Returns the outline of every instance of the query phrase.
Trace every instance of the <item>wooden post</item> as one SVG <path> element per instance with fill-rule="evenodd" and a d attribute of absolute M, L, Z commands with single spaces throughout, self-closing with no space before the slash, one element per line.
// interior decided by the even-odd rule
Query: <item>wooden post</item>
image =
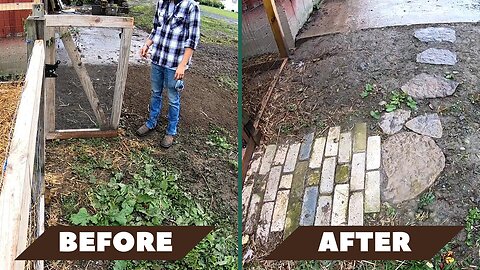
<path fill-rule="evenodd" d="M 56 78 L 45 78 L 44 81 L 45 85 L 44 90 L 44 111 L 45 133 L 48 138 L 48 134 L 54 132 L 56 127 L 55 124 L 55 86 Z M 56 48 L 55 27 L 45 27 L 44 31 L 45 47 L 45 64 L 55 64 L 56 58 Z"/>
<path fill-rule="evenodd" d="M 284 32 L 281 25 L 278 14 L 275 2 L 275 0 L 263 0 L 264 7 L 275 39 L 280 55 L 283 58 L 288 57 L 288 52 L 285 40 Z"/>
<path fill-rule="evenodd" d="M 5 270 L 23 270 L 25 265 L 25 261 L 15 261 L 15 259 L 26 247 L 28 236 L 28 229 L 31 200 L 31 183 L 33 175 L 35 150 L 37 139 L 38 118 L 40 111 L 40 98 L 43 79 L 45 58 L 43 41 L 37 40 L 32 51 L 32 56 L 27 71 L 25 79 L 24 89 L 22 93 L 15 121 L 14 130 L 11 141 L 10 148 L 7 158 L 7 164 L 4 175 L 2 188 L 0 192 L 0 244 L 0 265 L 0 269 Z"/>
<path fill-rule="evenodd" d="M 40 16 L 29 16 L 27 19 L 25 24 L 26 28 L 27 55 L 27 59 L 28 63 L 35 40 L 44 39 L 44 31 L 45 19 L 42 13 L 37 11 L 43 10 L 43 4 L 33 4 L 33 13 Z"/>
<path fill-rule="evenodd" d="M 113 129 L 117 129 L 119 126 L 123 97 L 126 83 L 128 69 L 128 65 L 130 50 L 131 39 L 133 32 L 133 28 L 123 28 L 122 35 L 120 45 L 120 52 L 117 70 L 116 77 L 116 81 L 113 102 L 111 122 L 110 124 Z"/>

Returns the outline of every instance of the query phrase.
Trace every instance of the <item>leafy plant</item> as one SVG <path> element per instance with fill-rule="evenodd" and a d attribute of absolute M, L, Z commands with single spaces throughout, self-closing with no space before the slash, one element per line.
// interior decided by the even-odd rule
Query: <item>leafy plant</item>
<path fill-rule="evenodd" d="M 374 85 L 367 83 L 364 88 L 363 92 L 359 95 L 363 98 L 366 98 L 367 97 L 372 93 L 374 89 Z"/>
<path fill-rule="evenodd" d="M 108 182 L 102 182 L 88 192 L 89 206 L 80 208 L 76 213 L 70 215 L 69 219 L 72 224 L 77 225 L 118 226 L 146 226 L 175 225 L 179 226 L 194 225 L 200 226 L 213 224 L 212 214 L 202 207 L 189 192 L 177 184 L 180 175 L 160 167 L 159 163 L 146 151 L 132 153 L 131 162 L 131 173 L 125 174 L 121 172 L 114 172 Z M 120 270 L 193 269 L 236 269 L 236 241 L 230 231 L 222 227 L 207 236 L 203 241 L 182 260 L 174 262 L 150 261 L 115 261 L 112 266 L 114 270 Z"/>
<path fill-rule="evenodd" d="M 380 112 L 378 110 L 372 111 L 374 110 L 370 111 L 370 114 L 374 119 L 379 120 L 380 118 Z"/>
<path fill-rule="evenodd" d="M 211 145 L 219 148 L 223 150 L 231 150 L 233 147 L 229 142 L 226 136 L 224 135 L 227 133 L 220 129 L 216 128 L 215 128 L 210 131 L 209 137 L 208 135 L 209 141 L 205 142 L 209 145 Z"/>
<path fill-rule="evenodd" d="M 435 200 L 435 194 L 432 192 L 427 192 L 421 195 L 418 206 L 419 208 L 423 208 L 427 206 L 432 204 Z"/>
<path fill-rule="evenodd" d="M 465 220 L 466 221 L 465 228 L 467 235 L 465 243 L 469 246 L 473 246 L 474 244 L 476 245 L 478 241 L 477 237 L 475 237 L 476 226 L 478 226 L 480 222 L 480 210 L 476 207 L 470 209 L 467 216 Z"/>
<path fill-rule="evenodd" d="M 391 95 L 389 102 L 385 105 L 385 111 L 388 112 L 392 112 L 399 108 L 401 108 L 402 104 L 406 104 L 411 110 L 417 110 L 417 102 L 410 96 L 404 92 L 402 91 L 393 91 L 392 90 Z"/>

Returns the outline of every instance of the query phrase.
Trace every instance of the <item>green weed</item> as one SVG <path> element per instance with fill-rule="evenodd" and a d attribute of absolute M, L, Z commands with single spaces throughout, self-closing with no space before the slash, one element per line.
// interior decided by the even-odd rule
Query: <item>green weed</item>
<path fill-rule="evenodd" d="M 363 98 L 366 98 L 367 97 L 372 93 L 374 89 L 374 85 L 367 83 L 364 88 L 363 92 L 359 95 Z"/>
<path fill-rule="evenodd" d="M 109 182 L 102 182 L 89 190 L 88 197 L 91 204 L 81 208 L 75 213 L 70 215 L 69 220 L 74 225 L 121 226 L 147 226 L 174 225 L 178 226 L 195 225 L 199 226 L 213 223 L 213 214 L 202 207 L 189 192 L 177 184 L 179 175 L 160 166 L 158 162 L 151 155 L 147 148 L 143 151 L 133 153 L 130 159 L 132 171 L 127 174 L 120 172 L 113 172 Z M 234 269 L 236 265 L 236 241 L 230 232 L 225 228 L 220 228 L 210 234 L 203 240 L 182 260 L 174 262 L 150 261 L 115 261 L 111 268 L 118 270 L 193 269 Z"/>
<path fill-rule="evenodd" d="M 477 229 L 476 229 L 480 224 L 480 210 L 476 207 L 470 209 L 467 216 L 465 220 L 466 221 L 465 228 L 465 229 L 467 233 L 466 242 L 465 240 L 466 245 L 471 247 L 471 246 L 475 245 L 476 247 L 478 244 L 478 236 L 476 236 Z"/>
<path fill-rule="evenodd" d="M 237 88 L 237 84 L 236 80 L 234 80 L 229 76 L 224 74 L 224 75 L 219 76 L 218 80 L 220 84 L 220 86 L 224 86 L 225 87 L 229 90 L 232 91 L 236 91 L 238 87 Z"/>
<path fill-rule="evenodd" d="M 420 200 L 419 198 L 418 208 L 423 208 L 432 204 L 435 200 L 435 195 L 433 192 L 429 191 L 421 195 Z"/>
<path fill-rule="evenodd" d="M 207 144 L 218 148 L 222 150 L 231 150 L 233 147 L 229 142 L 225 134 L 227 134 L 225 131 L 217 128 L 211 130 L 209 136 L 208 135 L 209 140 L 206 142 Z"/>
<path fill-rule="evenodd" d="M 374 119 L 379 120 L 380 118 L 380 112 L 378 110 L 372 111 L 374 110 L 370 111 L 370 114 Z"/>

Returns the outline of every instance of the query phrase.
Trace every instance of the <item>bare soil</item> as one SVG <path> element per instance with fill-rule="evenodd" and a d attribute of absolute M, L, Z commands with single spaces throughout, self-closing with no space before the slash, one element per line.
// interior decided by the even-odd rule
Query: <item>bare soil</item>
<path fill-rule="evenodd" d="M 404 26 L 365 30 L 340 34 L 334 34 L 308 40 L 299 46 L 291 57 L 277 85 L 260 124 L 265 128 L 265 143 L 281 141 L 294 137 L 299 139 L 310 130 L 324 131 L 330 126 L 342 125 L 342 130 L 351 129 L 356 122 L 367 122 L 370 134 L 382 134 L 377 120 L 370 116 L 370 111 L 383 109 L 378 103 L 389 100 L 391 91 L 396 90 L 416 75 L 423 72 L 442 76 L 448 73 L 453 75 L 455 80 L 461 83 L 455 94 L 451 97 L 418 101 L 418 110 L 412 113 L 412 117 L 425 113 L 435 112 L 440 115 L 443 127 L 443 137 L 435 140 L 446 156 L 446 167 L 431 189 L 435 196 L 435 201 L 420 210 L 418 198 L 405 203 L 384 208 L 380 215 L 370 216 L 368 224 L 401 225 L 464 225 L 468 210 L 480 204 L 479 182 L 480 140 L 480 117 L 480 23 L 472 24 L 444 24 L 456 30 L 457 38 L 456 43 L 424 44 L 413 37 L 414 30 L 425 26 Z M 459 62 L 454 66 L 438 66 L 415 63 L 416 55 L 430 47 L 446 49 L 456 52 Z M 480 265 L 478 246 L 469 247 L 464 244 L 466 234 L 464 230 L 452 241 L 452 248 L 458 261 L 470 260 L 473 265 Z M 265 83 L 265 75 L 254 74 L 257 78 L 244 78 L 244 100 L 258 90 L 258 85 Z M 363 100 L 360 95 L 367 83 L 377 85 L 375 92 Z M 250 102 L 252 107 L 246 110 L 255 111 L 256 102 Z M 477 238 L 479 232 L 474 231 Z"/>

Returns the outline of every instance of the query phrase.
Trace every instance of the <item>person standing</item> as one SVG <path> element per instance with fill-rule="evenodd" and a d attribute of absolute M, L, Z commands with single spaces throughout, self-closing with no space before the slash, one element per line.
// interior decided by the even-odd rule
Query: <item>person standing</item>
<path fill-rule="evenodd" d="M 140 52 L 141 57 L 146 58 L 150 49 L 152 62 L 151 73 L 151 82 L 152 92 L 151 96 L 149 117 L 145 123 L 136 131 L 137 135 L 143 136 L 150 132 L 157 126 L 158 118 L 161 112 L 162 102 L 162 91 L 166 88 L 168 92 L 168 123 L 165 136 L 161 142 L 162 147 L 168 148 L 172 145 L 177 134 L 177 127 L 179 119 L 180 105 L 180 92 L 184 86 L 183 81 L 185 73 L 189 66 L 194 51 L 198 45 L 200 37 L 200 10 L 198 4 L 193 0 L 159 0 L 156 6 L 156 10 L 153 22 L 153 28 Z"/>

